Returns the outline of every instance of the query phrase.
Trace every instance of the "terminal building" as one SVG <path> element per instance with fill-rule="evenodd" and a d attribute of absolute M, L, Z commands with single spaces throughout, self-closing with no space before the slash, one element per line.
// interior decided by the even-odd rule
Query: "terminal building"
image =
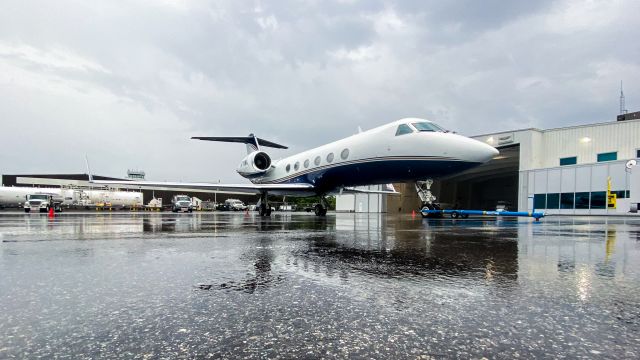
<path fill-rule="evenodd" d="M 432 190 L 443 208 L 451 208 L 493 210 L 499 205 L 506 206 L 509 210 L 529 211 L 533 208 L 543 210 L 549 214 L 594 215 L 617 214 L 624 208 L 629 209 L 629 202 L 640 202 L 638 191 L 631 191 L 640 176 L 632 177 L 632 171 L 625 166 L 629 160 L 640 158 L 640 112 L 627 114 L 616 121 L 549 129 L 532 128 L 472 136 L 476 140 L 482 141 L 497 148 L 501 153 L 490 162 L 455 176 L 435 181 Z M 412 184 L 396 184 L 396 189 L 403 193 L 401 197 L 389 195 L 386 200 L 372 198 L 378 195 L 366 195 L 359 198 L 352 195 L 343 195 L 337 199 L 337 210 L 359 212 L 370 204 L 382 204 L 371 209 L 385 212 L 409 212 L 419 208 L 420 203 Z M 607 209 L 607 189 L 609 178 L 611 182 L 611 192 L 616 194 L 619 209 Z"/>

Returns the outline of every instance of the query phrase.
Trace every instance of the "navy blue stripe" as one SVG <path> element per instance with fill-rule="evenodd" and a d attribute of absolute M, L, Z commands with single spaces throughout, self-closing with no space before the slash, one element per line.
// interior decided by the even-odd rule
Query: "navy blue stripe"
<path fill-rule="evenodd" d="M 443 161 L 462 161 L 458 159 L 449 157 L 425 156 L 391 156 L 387 157 L 377 157 L 346 161 L 320 166 L 297 172 L 279 179 L 262 182 L 266 184 L 271 183 L 286 183 L 288 180 L 305 175 L 337 167 L 355 164 L 359 164 L 369 162 L 392 161 L 410 160 L 419 161 L 432 161 L 436 160 Z"/>
<path fill-rule="evenodd" d="M 423 160 L 387 160 L 371 161 L 352 164 L 343 163 L 329 168 L 316 168 L 305 174 L 298 174 L 294 177 L 270 182 L 278 184 L 288 184 L 305 183 L 314 185 L 319 194 L 335 190 L 344 186 L 354 186 L 423 180 L 429 178 L 437 178 L 460 172 L 479 165 L 478 163 L 455 160 Z"/>

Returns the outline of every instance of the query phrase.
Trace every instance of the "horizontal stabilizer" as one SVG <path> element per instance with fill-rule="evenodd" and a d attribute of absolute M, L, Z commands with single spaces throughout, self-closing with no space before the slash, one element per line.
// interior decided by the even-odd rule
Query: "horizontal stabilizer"
<path fill-rule="evenodd" d="M 288 147 L 272 142 L 260 138 L 256 138 L 252 136 L 248 136 L 246 137 L 193 137 L 190 139 L 195 139 L 208 141 L 229 142 L 249 144 L 255 144 L 255 141 L 257 141 L 258 145 L 268 147 L 282 149 L 288 149 Z"/>

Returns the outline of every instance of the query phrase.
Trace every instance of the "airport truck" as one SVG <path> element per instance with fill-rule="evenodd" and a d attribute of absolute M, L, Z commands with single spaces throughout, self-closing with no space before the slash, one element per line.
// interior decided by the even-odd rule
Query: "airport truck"
<path fill-rule="evenodd" d="M 172 197 L 172 202 L 171 208 L 173 212 L 192 212 L 193 210 L 193 206 L 192 201 L 190 197 L 186 195 L 176 195 Z"/>
<path fill-rule="evenodd" d="M 26 214 L 33 211 L 46 212 L 53 207 L 54 211 L 58 212 L 62 211 L 62 204 L 64 199 L 58 195 L 52 194 L 30 194 L 25 196 L 24 210 Z"/>

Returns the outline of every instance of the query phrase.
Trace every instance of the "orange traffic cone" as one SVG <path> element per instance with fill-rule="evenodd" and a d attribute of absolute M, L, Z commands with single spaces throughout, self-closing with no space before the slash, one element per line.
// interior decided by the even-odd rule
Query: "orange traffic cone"
<path fill-rule="evenodd" d="M 50 207 L 48 215 L 49 218 L 53 218 L 55 216 L 55 212 L 53 207 Z"/>
<path fill-rule="evenodd" d="M 412 217 L 415 218 L 416 214 L 415 210 L 412 210 Z"/>

